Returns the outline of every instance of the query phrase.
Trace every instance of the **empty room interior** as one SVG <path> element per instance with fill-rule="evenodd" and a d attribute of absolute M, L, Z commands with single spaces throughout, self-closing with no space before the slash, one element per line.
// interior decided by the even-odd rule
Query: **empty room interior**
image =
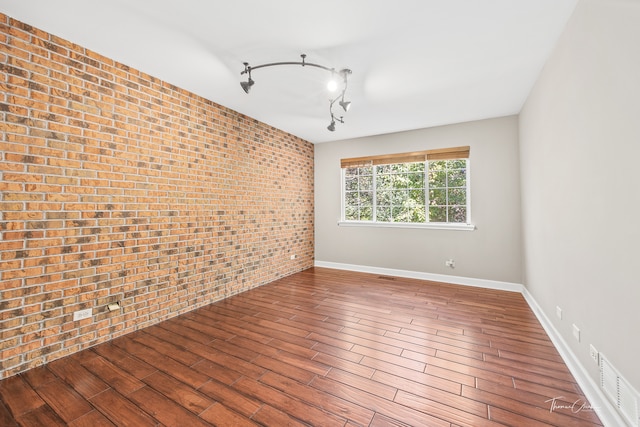
<path fill-rule="evenodd" d="M 640 152 L 640 2 L 636 0 L 473 0 L 181 1 L 0 0 L 0 426 L 583 426 L 640 427 L 640 282 L 638 278 L 640 193 L 635 173 Z"/>

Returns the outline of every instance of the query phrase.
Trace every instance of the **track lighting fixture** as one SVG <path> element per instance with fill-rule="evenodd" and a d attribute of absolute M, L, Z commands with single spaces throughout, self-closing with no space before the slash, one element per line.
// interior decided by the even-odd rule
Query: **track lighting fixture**
<path fill-rule="evenodd" d="M 346 113 L 351 106 L 351 102 L 344 99 L 347 86 L 347 77 L 353 72 L 349 69 L 343 69 L 339 71 L 322 65 L 305 62 L 306 54 L 301 54 L 302 62 L 281 62 L 264 64 L 252 67 L 246 62 L 243 63 L 245 68 L 240 74 L 242 75 L 247 74 L 249 79 L 240 83 L 240 84 L 245 93 L 249 93 L 251 88 L 255 83 L 251 75 L 251 71 L 261 68 L 283 65 L 295 65 L 308 66 L 322 69 L 332 73 L 332 79 L 328 85 L 329 91 L 334 92 L 338 87 L 338 83 L 333 77 L 337 75 L 341 76 L 343 85 L 340 93 L 334 99 L 330 99 L 330 112 L 331 122 L 327 129 L 330 131 L 335 131 L 335 122 L 344 123 L 343 117 L 338 118 L 334 115 L 333 106 L 340 99 L 338 103 Z"/>
<path fill-rule="evenodd" d="M 335 129 L 336 121 L 340 123 L 344 123 L 343 117 L 337 118 L 331 111 L 331 122 L 327 128 L 328 130 L 332 132 L 336 130 Z"/>
<path fill-rule="evenodd" d="M 250 89 L 254 84 L 255 82 L 249 77 L 247 82 L 241 82 L 241 86 L 245 93 L 249 94 Z"/>
<path fill-rule="evenodd" d="M 335 79 L 331 79 L 327 84 L 327 88 L 329 92 L 333 92 L 332 93 L 336 91 L 338 87 L 338 84 L 336 80 Z"/>

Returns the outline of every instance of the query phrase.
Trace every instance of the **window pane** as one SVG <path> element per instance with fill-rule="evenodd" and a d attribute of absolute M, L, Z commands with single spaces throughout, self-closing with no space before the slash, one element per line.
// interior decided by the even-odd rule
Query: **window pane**
<path fill-rule="evenodd" d="M 360 211 L 360 220 L 363 221 L 369 221 L 373 220 L 372 208 L 370 207 L 362 207 Z"/>
<path fill-rule="evenodd" d="M 425 222 L 426 219 L 425 214 L 424 197 L 422 197 L 422 200 L 417 200 L 411 197 L 405 202 L 404 206 L 406 209 L 406 218 L 403 218 L 403 222 Z M 424 193 L 421 194 L 424 195 Z"/>
<path fill-rule="evenodd" d="M 455 189 L 450 189 L 449 192 L 449 204 L 456 205 L 466 205 L 466 189 L 462 188 L 459 188 Z"/>
<path fill-rule="evenodd" d="M 393 222 L 408 222 L 408 220 L 410 216 L 410 211 L 408 208 L 401 206 L 394 206 L 392 209 Z"/>
<path fill-rule="evenodd" d="M 425 163 L 423 162 L 419 162 L 417 163 L 410 163 L 409 166 L 409 172 L 415 172 L 424 173 L 425 167 Z"/>
<path fill-rule="evenodd" d="M 371 166 L 368 166 L 364 167 L 358 168 L 360 176 L 361 175 L 372 175 L 373 173 L 373 167 Z"/>
<path fill-rule="evenodd" d="M 393 189 L 402 189 L 407 187 L 407 180 L 405 175 L 399 174 L 387 174 L 383 175 L 379 175 L 380 180 L 382 180 L 384 184 L 384 188 Z"/>
<path fill-rule="evenodd" d="M 354 176 L 358 174 L 358 168 L 346 168 L 345 171 L 345 176 Z"/>
<path fill-rule="evenodd" d="M 376 173 L 379 174 L 387 174 L 391 173 L 392 169 L 391 170 L 391 165 L 379 165 L 377 166 L 376 167 Z"/>
<path fill-rule="evenodd" d="M 410 222 L 423 223 L 426 221 L 426 213 L 425 206 L 423 205 L 421 206 L 416 206 L 412 211 L 411 215 Z"/>
<path fill-rule="evenodd" d="M 376 185 L 378 189 L 389 189 L 393 188 L 393 181 L 390 175 L 377 175 L 376 178 Z"/>
<path fill-rule="evenodd" d="M 434 206 L 430 206 L 429 209 L 429 221 L 432 222 L 446 222 L 446 207 Z"/>
<path fill-rule="evenodd" d="M 408 178 L 409 182 L 408 184 L 409 188 L 424 188 L 424 174 L 422 173 L 411 173 Z"/>
<path fill-rule="evenodd" d="M 446 187 L 446 172 L 447 171 L 444 170 L 440 171 L 433 171 L 429 172 L 429 186 L 432 188 L 442 188 Z"/>
<path fill-rule="evenodd" d="M 446 161 L 432 161 L 430 162 L 429 163 L 429 171 L 438 171 L 445 170 L 446 166 Z"/>
<path fill-rule="evenodd" d="M 405 189 L 409 187 L 409 180 L 407 175 L 405 174 L 398 174 L 396 175 L 395 176 L 394 187 L 398 189 Z"/>
<path fill-rule="evenodd" d="M 437 189 L 433 190 L 429 190 L 429 204 L 432 205 L 446 205 L 447 200 L 446 197 L 446 190 L 444 189 Z"/>
<path fill-rule="evenodd" d="M 384 222 L 391 222 L 392 218 L 391 217 L 391 207 L 387 206 L 385 207 L 378 207 L 376 213 L 377 217 L 377 221 Z"/>
<path fill-rule="evenodd" d="M 378 191 L 376 195 L 377 197 L 377 202 L 378 206 L 390 206 L 392 203 L 392 196 L 393 192 L 391 191 Z"/>
<path fill-rule="evenodd" d="M 425 203 L 425 193 L 424 189 L 419 189 L 421 190 L 410 190 L 409 194 L 409 198 L 413 201 L 415 205 L 422 206 L 424 207 Z"/>
<path fill-rule="evenodd" d="M 465 169 L 466 167 L 466 160 L 464 159 L 458 159 L 456 160 L 449 160 L 448 163 L 448 168 L 451 169 Z"/>
<path fill-rule="evenodd" d="M 390 166 L 390 170 L 394 173 L 406 173 L 408 170 L 408 164 L 404 163 L 400 163 L 396 164 L 392 164 L 388 166 Z"/>
<path fill-rule="evenodd" d="M 359 219 L 358 214 L 358 210 L 356 207 L 348 206 L 345 209 L 345 220 L 357 220 Z"/>
<path fill-rule="evenodd" d="M 345 195 L 345 205 L 348 207 L 354 207 L 359 205 L 359 197 L 358 192 L 346 192 Z"/>
<path fill-rule="evenodd" d="M 448 213 L 449 215 L 449 219 L 448 217 L 449 222 L 460 223 L 465 223 L 466 221 L 466 207 L 462 206 L 451 206 Z"/>
<path fill-rule="evenodd" d="M 455 170 L 449 171 L 448 176 L 448 187 L 465 187 L 466 183 L 466 172 L 463 168 L 463 170 Z"/>
<path fill-rule="evenodd" d="M 393 197 L 392 199 L 393 205 L 402 205 L 408 198 L 408 192 L 406 191 L 401 190 L 397 190 L 393 192 Z"/>
<path fill-rule="evenodd" d="M 373 176 L 361 176 L 358 181 L 359 183 L 359 187 L 360 191 L 368 191 L 373 190 Z"/>
<path fill-rule="evenodd" d="M 357 191 L 358 187 L 358 179 L 352 176 L 346 176 L 345 179 L 345 190 L 348 191 Z"/>
<path fill-rule="evenodd" d="M 370 192 L 360 192 L 360 196 L 359 201 L 360 199 L 360 205 L 367 206 L 373 206 L 373 192 L 369 191 Z"/>

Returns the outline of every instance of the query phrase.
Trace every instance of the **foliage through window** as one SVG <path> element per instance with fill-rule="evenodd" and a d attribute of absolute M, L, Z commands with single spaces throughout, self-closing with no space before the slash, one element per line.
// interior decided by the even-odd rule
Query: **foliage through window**
<path fill-rule="evenodd" d="M 390 223 L 453 223 L 464 224 L 469 223 L 469 202 L 468 191 L 469 185 L 468 158 L 460 158 L 428 160 L 422 155 L 426 160 L 391 163 L 387 160 L 356 163 L 352 166 L 343 164 L 343 186 L 344 204 L 343 221 Z M 407 158 L 397 154 L 398 159 Z M 410 156 L 410 161 L 416 157 Z"/>

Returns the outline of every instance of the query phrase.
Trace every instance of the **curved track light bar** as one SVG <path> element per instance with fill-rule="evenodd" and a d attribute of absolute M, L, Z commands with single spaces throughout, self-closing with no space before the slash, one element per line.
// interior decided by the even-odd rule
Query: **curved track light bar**
<path fill-rule="evenodd" d="M 302 61 L 298 62 L 281 62 L 269 63 L 256 66 L 249 66 L 248 62 L 243 63 L 245 66 L 245 70 L 240 73 L 242 75 L 251 71 L 254 70 L 267 67 L 285 65 L 297 65 L 314 67 L 319 68 L 336 74 L 336 70 L 319 64 L 311 63 L 306 62 L 306 54 L 301 54 Z M 345 69 L 340 71 L 341 73 L 346 71 L 351 74 L 350 70 Z"/>
<path fill-rule="evenodd" d="M 347 87 L 347 77 L 353 72 L 349 69 L 343 69 L 337 72 L 335 68 L 331 68 L 318 64 L 306 62 L 306 54 L 301 54 L 302 61 L 298 62 L 279 62 L 263 64 L 255 66 L 250 66 L 248 62 L 243 62 L 244 68 L 240 75 L 248 74 L 248 80 L 240 83 L 241 86 L 245 93 L 249 94 L 251 88 L 255 83 L 251 75 L 252 71 L 258 69 L 267 67 L 287 65 L 297 65 L 313 67 L 323 69 L 333 74 L 331 75 L 340 74 L 343 78 L 343 88 L 339 95 L 330 101 L 330 112 L 331 122 L 327 129 L 331 131 L 335 131 L 335 122 L 344 123 L 343 117 L 337 118 L 333 111 L 333 106 L 338 99 L 340 99 L 339 104 L 346 113 L 348 111 L 351 105 L 351 101 L 345 101 L 344 98 Z"/>

